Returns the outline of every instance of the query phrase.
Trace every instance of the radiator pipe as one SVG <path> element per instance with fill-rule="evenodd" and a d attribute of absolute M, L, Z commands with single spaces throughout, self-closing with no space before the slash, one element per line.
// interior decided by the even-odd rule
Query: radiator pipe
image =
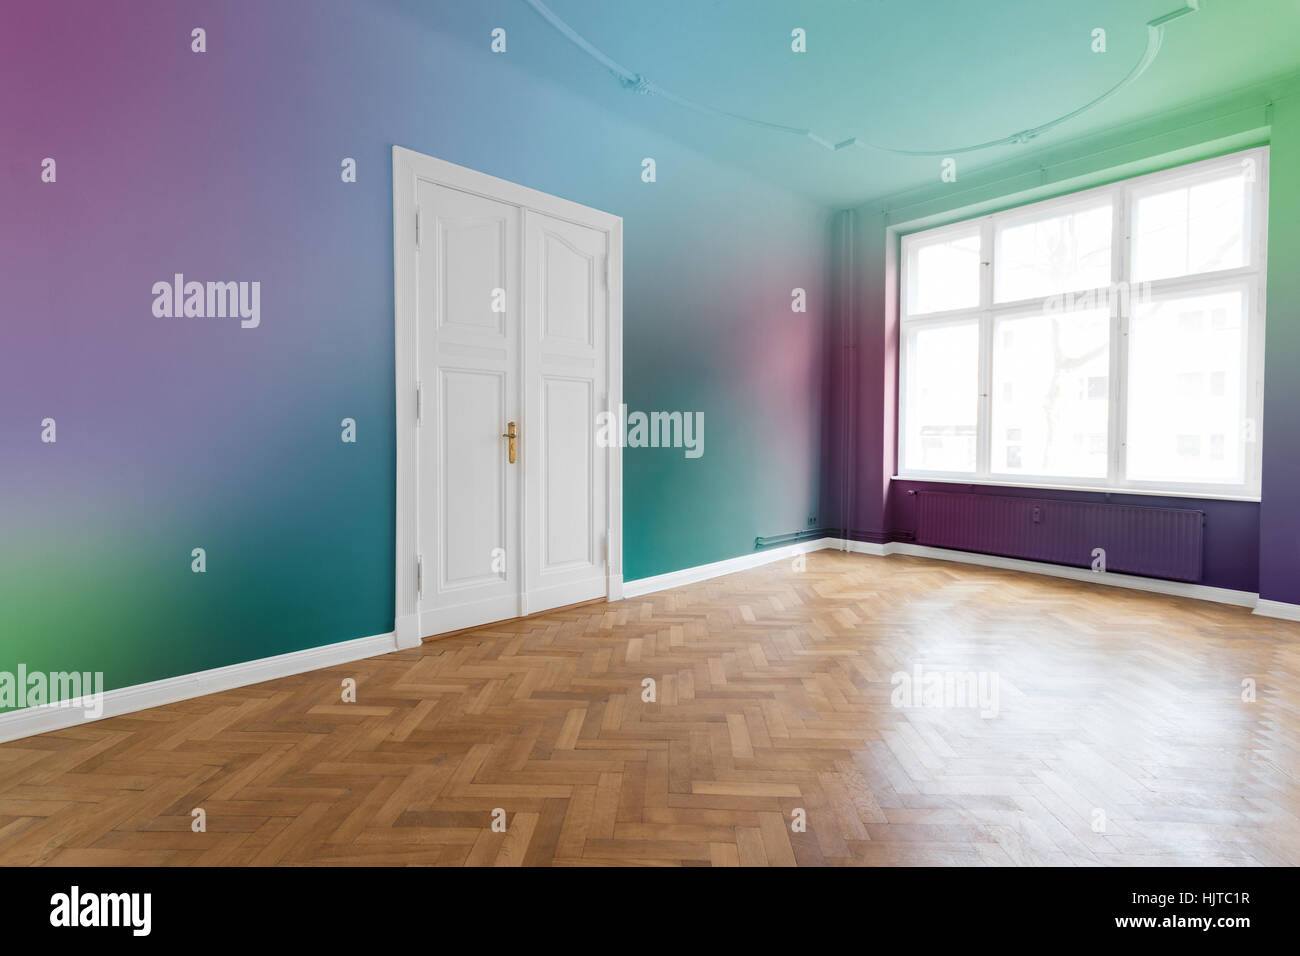
<path fill-rule="evenodd" d="M 834 536 L 838 533 L 838 529 L 819 528 L 793 532 L 771 536 L 759 536 L 755 538 L 755 548 L 757 549 L 830 536 Z"/>

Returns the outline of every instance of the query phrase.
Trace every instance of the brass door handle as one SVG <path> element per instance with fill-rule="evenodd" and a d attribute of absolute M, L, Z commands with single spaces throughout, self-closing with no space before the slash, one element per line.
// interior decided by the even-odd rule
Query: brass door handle
<path fill-rule="evenodd" d="M 503 433 L 502 436 L 508 438 L 508 445 L 509 463 L 516 463 L 516 451 L 517 427 L 515 422 L 513 421 L 507 423 L 507 432 Z"/>

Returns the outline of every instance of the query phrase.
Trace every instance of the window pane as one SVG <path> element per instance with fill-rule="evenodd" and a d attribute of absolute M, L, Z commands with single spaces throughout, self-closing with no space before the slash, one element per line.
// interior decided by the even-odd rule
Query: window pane
<path fill-rule="evenodd" d="M 1244 239 L 1248 234 L 1248 175 L 1245 167 L 1222 177 L 1140 196 L 1133 203 L 1133 273 L 1135 281 L 1146 281 L 1247 265 Z"/>
<path fill-rule="evenodd" d="M 1109 314 L 1107 308 L 998 319 L 994 327 L 994 345 L 991 471 L 995 473 L 1068 478 L 1105 478 L 1108 472 L 1109 349 Z"/>
<path fill-rule="evenodd" d="M 935 471 L 974 471 L 976 464 L 976 434 L 978 403 L 978 364 L 979 338 L 978 323 L 972 322 L 913 330 L 908 334 L 907 355 L 905 469 Z"/>
<path fill-rule="evenodd" d="M 980 238 L 977 230 L 972 234 L 911 246 L 908 273 L 908 314 L 912 315 L 978 306 L 980 293 Z"/>
<path fill-rule="evenodd" d="M 1029 222 L 1021 221 L 997 227 L 995 298 L 997 302 L 1009 302 L 1095 288 L 1109 287 L 1111 280 L 1111 236 L 1112 210 L 1109 200 L 1100 205 L 1074 209 Z"/>
<path fill-rule="evenodd" d="M 1247 340 L 1245 294 L 1239 290 L 1196 294 L 1134 306 L 1130 332 L 1128 432 L 1127 436 L 1128 476 L 1132 480 L 1204 483 L 1242 483 L 1245 479 L 1246 440 L 1252 428 L 1246 422 L 1245 356 Z"/>

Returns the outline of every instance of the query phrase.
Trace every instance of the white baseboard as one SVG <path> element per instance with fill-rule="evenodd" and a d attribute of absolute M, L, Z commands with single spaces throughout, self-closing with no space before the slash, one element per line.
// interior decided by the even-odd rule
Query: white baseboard
<path fill-rule="evenodd" d="M 104 692 L 102 712 L 96 717 L 89 717 L 81 707 L 45 705 L 0 714 L 0 742 L 8 741 L 223 691 L 393 652 L 398 649 L 394 632 L 389 632 L 222 667 Z"/>
<path fill-rule="evenodd" d="M 834 539 L 836 548 L 852 553 L 861 553 L 876 556 L 887 556 L 893 553 L 893 545 L 852 540 Z"/>
<path fill-rule="evenodd" d="M 871 548 L 883 548 L 884 555 L 901 554 L 1052 576 L 1090 583 L 1121 587 L 1238 606 L 1254 608 L 1260 601 L 1256 593 L 1185 582 L 1145 577 L 1114 572 L 1094 572 L 1089 569 L 1034 561 L 899 542 L 883 545 L 866 545 Z"/>
<path fill-rule="evenodd" d="M 1292 621 L 1300 621 L 1300 605 L 1264 599 L 1259 599 L 1255 606 L 1253 613 L 1262 616 Z"/>
<path fill-rule="evenodd" d="M 1260 600 L 1256 593 L 1112 572 L 1094 572 L 1089 569 L 898 542 L 884 544 L 826 537 L 701 566 L 627 582 L 624 586 L 625 597 L 632 597 L 706 580 L 815 550 L 832 549 L 881 557 L 899 554 L 1044 575 L 1251 608 L 1263 615 L 1300 621 L 1300 606 Z"/>
<path fill-rule="evenodd" d="M 704 565 L 684 569 L 659 575 L 623 582 L 623 598 L 630 598 L 690 584 L 745 570 L 813 551 L 841 546 L 838 538 L 819 538 L 764 550 Z"/>

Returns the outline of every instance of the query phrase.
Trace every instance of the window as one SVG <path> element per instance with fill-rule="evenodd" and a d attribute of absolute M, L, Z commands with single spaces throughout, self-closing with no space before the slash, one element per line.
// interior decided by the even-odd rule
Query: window
<path fill-rule="evenodd" d="M 971 471 L 975 468 L 978 409 L 978 371 L 968 358 L 979 349 L 979 324 L 976 319 L 955 323 L 928 323 L 910 331 L 906 368 L 907 392 L 912 397 L 908 445 L 919 468 L 936 471 Z"/>
<path fill-rule="evenodd" d="M 902 243 L 899 474 L 903 477 L 1230 497 L 1259 497 L 1268 149 L 1263 147 L 903 237 Z"/>

